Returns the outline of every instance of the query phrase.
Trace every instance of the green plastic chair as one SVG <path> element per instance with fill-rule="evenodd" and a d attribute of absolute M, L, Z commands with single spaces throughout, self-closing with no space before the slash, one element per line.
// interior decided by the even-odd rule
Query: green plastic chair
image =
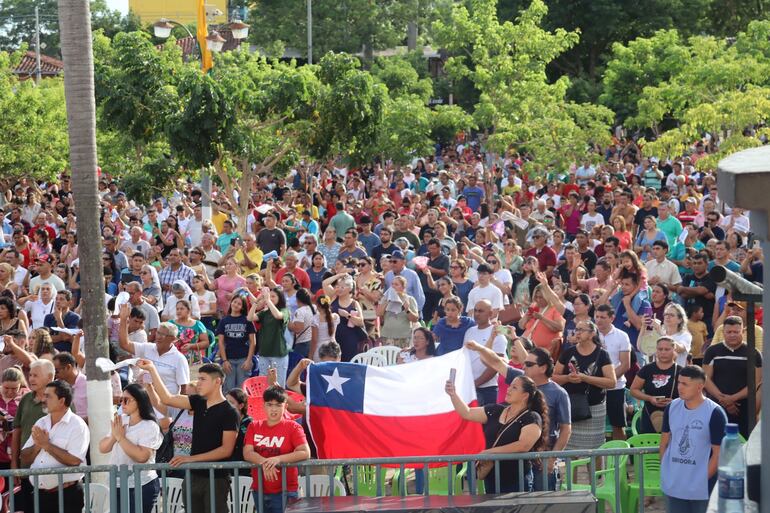
<path fill-rule="evenodd" d="M 579 467 L 584 466 L 588 468 L 590 464 L 590 458 L 579 458 L 577 459 L 569 460 L 568 464 L 565 469 L 565 473 L 569 473 L 571 475 L 575 475 L 575 473 Z M 626 441 L 618 440 L 610 440 L 601 445 L 598 449 L 621 449 L 630 447 Z M 566 479 L 564 479 L 562 483 L 562 489 L 566 490 L 567 488 Z M 573 481 L 573 487 L 576 485 Z"/>
<path fill-rule="evenodd" d="M 655 453 L 641 455 L 645 497 L 658 496 L 664 496 L 661 489 L 660 458 L 657 452 Z M 640 493 L 639 483 L 635 473 L 634 479 L 628 482 L 628 489 L 626 505 L 626 513 L 637 513 Z M 632 448 L 649 447 L 660 447 L 661 434 L 642 434 L 636 435 L 628 439 L 628 443 Z"/>
<path fill-rule="evenodd" d="M 617 457 L 618 469 L 617 475 L 619 482 L 621 512 L 615 511 L 616 501 L 616 484 L 615 457 L 606 457 L 605 469 L 594 472 L 597 480 L 595 497 L 598 501 L 598 512 L 606 511 L 605 504 L 609 504 L 611 509 L 614 513 L 623 513 L 627 499 L 628 481 L 627 470 L 628 454 Z M 627 441 L 616 440 L 607 442 L 598 449 L 606 449 L 631 448 Z M 582 458 L 571 461 L 567 471 L 571 472 L 579 466 L 588 466 L 591 458 Z M 572 484 L 572 490 L 591 491 L 591 484 Z M 562 488 L 567 489 L 566 483 L 562 483 Z M 601 477 L 601 483 L 598 482 Z"/>
<path fill-rule="evenodd" d="M 449 495 L 449 472 L 446 466 L 428 469 L 428 486 L 430 495 Z M 392 479 L 392 496 L 400 496 L 401 484 L 401 474 L 400 469 L 395 469 Z M 403 472 L 407 483 L 411 478 L 415 477 L 417 472 L 423 472 L 422 468 L 412 469 L 408 468 Z M 453 464 L 453 495 L 461 494 L 462 490 L 457 487 L 455 476 L 455 467 Z M 407 495 L 409 495 L 408 487 L 404 485 Z"/>
<path fill-rule="evenodd" d="M 458 495 L 463 494 L 463 482 L 467 476 L 468 469 L 469 463 L 463 463 L 461 470 L 455 475 L 453 494 Z M 476 494 L 485 494 L 485 488 L 484 481 L 477 479 L 476 482 Z"/>
<path fill-rule="evenodd" d="M 631 428 L 632 437 L 640 434 L 639 431 L 641 428 L 641 417 L 643 413 L 643 409 L 638 409 L 635 413 L 632 419 L 630 428 Z"/>
<path fill-rule="evenodd" d="M 377 481 L 376 466 L 360 465 L 357 470 L 357 490 L 358 496 L 377 497 Z M 382 491 L 382 495 L 385 495 L 386 485 L 385 477 L 387 469 L 380 466 L 380 476 Z"/>

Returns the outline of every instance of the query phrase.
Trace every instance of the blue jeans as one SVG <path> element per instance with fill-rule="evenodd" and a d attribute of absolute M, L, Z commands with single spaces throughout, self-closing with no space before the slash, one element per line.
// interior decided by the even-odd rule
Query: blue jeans
<path fill-rule="evenodd" d="M 246 360 L 246 358 L 242 358 L 238 359 L 229 359 L 229 362 L 232 368 L 231 372 L 225 375 L 225 379 L 223 385 L 223 393 L 227 393 L 229 390 L 240 387 L 243 382 L 249 377 L 250 377 L 251 371 L 245 371 L 240 367 Z"/>
<path fill-rule="evenodd" d="M 483 406 L 489 404 L 496 404 L 497 400 L 498 386 L 489 386 L 491 387 L 476 388 L 476 392 L 477 396 L 478 406 Z"/>
<path fill-rule="evenodd" d="M 287 375 L 289 358 L 288 355 L 283 357 L 276 357 L 262 356 L 260 355 L 258 359 L 259 376 L 267 376 L 269 367 L 272 365 L 276 367 L 278 376 L 278 384 L 284 387 Z"/>
<path fill-rule="evenodd" d="M 270 494 L 263 494 L 262 498 L 263 500 L 263 508 L 259 510 L 259 496 L 258 491 L 254 490 L 252 492 L 256 511 L 259 513 L 282 513 L 284 512 L 282 493 Z M 287 504 L 288 504 L 290 500 L 298 498 L 298 492 L 286 492 Z"/>
<path fill-rule="evenodd" d="M 542 469 L 533 469 L 533 487 L 534 491 L 556 491 L 556 486 L 558 474 L 558 469 L 555 469 L 547 474 L 547 489 L 543 479 Z M 548 464 L 545 459 L 541 464 Z"/>
<path fill-rule="evenodd" d="M 160 491 L 159 479 L 156 478 L 142 486 L 142 508 L 138 512 L 135 506 L 135 488 L 129 488 L 129 511 L 132 513 L 151 513 L 155 504 Z"/>
<path fill-rule="evenodd" d="M 706 513 L 709 501 L 708 499 L 702 500 L 693 500 L 681 499 L 669 496 L 665 496 L 666 502 L 666 513 Z"/>

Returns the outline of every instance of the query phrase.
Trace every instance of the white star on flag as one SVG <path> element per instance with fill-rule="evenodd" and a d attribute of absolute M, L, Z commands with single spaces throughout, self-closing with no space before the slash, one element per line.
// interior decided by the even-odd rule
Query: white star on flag
<path fill-rule="evenodd" d="M 340 376 L 338 372 L 338 368 L 335 368 L 332 375 L 321 375 L 328 383 L 327 394 L 333 390 L 339 391 L 340 395 L 344 395 L 342 388 L 342 385 L 346 382 L 350 380 L 350 378 L 345 378 Z"/>

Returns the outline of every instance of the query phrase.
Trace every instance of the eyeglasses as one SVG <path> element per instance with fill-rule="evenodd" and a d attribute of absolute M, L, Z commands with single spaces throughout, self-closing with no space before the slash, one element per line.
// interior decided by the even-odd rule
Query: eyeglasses
<path fill-rule="evenodd" d="M 125 405 L 128 404 L 131 400 L 131 398 L 127 397 L 122 397 L 121 400 L 121 404 Z"/>
<path fill-rule="evenodd" d="M 458 265 L 450 265 L 449 267 L 452 268 L 459 269 L 462 267 Z"/>
<path fill-rule="evenodd" d="M 678 314 L 670 312 L 667 312 L 662 315 L 665 317 L 678 317 Z"/>
<path fill-rule="evenodd" d="M 538 362 L 526 361 L 522 363 L 527 367 L 531 367 L 538 366 Z"/>
<path fill-rule="evenodd" d="M 578 332 L 593 332 L 593 329 L 589 328 L 577 328 L 573 331 Z"/>
<path fill-rule="evenodd" d="M 360 268 L 364 267 L 368 265 L 367 263 L 359 263 L 358 262 L 357 267 Z"/>

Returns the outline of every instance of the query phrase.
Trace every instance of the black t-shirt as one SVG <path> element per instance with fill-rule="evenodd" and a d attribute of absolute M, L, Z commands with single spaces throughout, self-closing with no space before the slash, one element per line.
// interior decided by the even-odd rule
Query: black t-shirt
<path fill-rule="evenodd" d="M 704 353 L 703 365 L 712 365 L 713 370 L 712 381 L 721 392 L 730 395 L 734 394 L 747 386 L 747 374 L 749 350 L 747 344 L 742 344 L 733 352 L 724 342 L 710 346 Z M 762 356 L 755 348 L 757 368 L 762 368 Z"/>
<path fill-rule="evenodd" d="M 510 420 L 510 424 L 500 424 L 500 417 L 508 405 L 502 404 L 490 404 L 483 407 L 488 420 L 484 425 L 484 432 L 486 440 L 486 447 L 501 446 L 517 442 L 524 427 L 531 424 L 537 424 L 542 430 L 542 417 L 536 412 L 527 410 L 515 418 Z M 515 491 L 519 489 L 519 470 L 518 462 L 514 460 L 500 461 L 500 482 L 502 487 L 507 483 L 513 483 Z M 524 460 L 524 471 L 526 475 L 531 467 L 532 460 Z M 531 452 L 536 446 L 527 448 L 523 452 Z M 494 471 L 489 475 L 494 479 Z M 499 435 L 499 440 L 495 443 Z"/>
<path fill-rule="evenodd" d="M 559 362 L 563 365 L 563 374 L 567 375 L 571 372 L 569 367 L 570 361 L 576 367 L 578 372 L 592 376 L 603 377 L 602 367 L 613 364 L 607 351 L 598 346 L 594 350 L 591 354 L 585 356 L 579 353 L 576 345 L 563 350 L 559 358 Z M 602 403 L 605 399 L 606 392 L 605 389 L 583 383 L 568 383 L 563 386 L 569 394 L 577 394 L 584 393 L 588 390 L 588 399 L 589 405 L 594 405 Z"/>
<path fill-rule="evenodd" d="M 385 255 L 392 255 L 395 251 L 399 249 L 395 244 L 390 243 L 388 247 L 386 247 L 381 244 L 375 247 L 372 251 L 372 257 L 375 263 L 375 267 L 378 272 L 381 271 L 380 259 Z"/>
<path fill-rule="evenodd" d="M 675 363 L 667 369 L 663 370 L 659 368 L 655 362 L 643 366 L 636 375 L 645 381 L 642 390 L 645 394 L 657 397 L 663 397 L 675 399 L 678 398 L 678 391 L 676 385 L 676 381 L 682 368 Z M 663 411 L 664 408 L 657 407 L 651 403 L 645 402 L 645 408 L 650 413 L 657 411 Z"/>
<path fill-rule="evenodd" d="M 267 253 L 271 251 L 279 252 L 281 246 L 286 244 L 286 237 L 284 233 L 281 229 L 275 228 L 271 230 L 264 228 L 259 231 L 256 242 L 262 252 Z"/>
<path fill-rule="evenodd" d="M 636 213 L 634 217 L 634 225 L 639 226 L 641 229 L 643 226 L 643 222 L 646 217 L 649 216 L 656 218 L 658 217 L 658 211 L 656 207 L 651 207 L 650 209 L 646 209 L 640 208 Z"/>
<path fill-rule="evenodd" d="M 190 395 L 189 402 L 194 413 L 193 420 L 193 431 L 191 449 L 191 455 L 202 454 L 217 449 L 222 445 L 224 431 L 233 431 L 237 433 L 239 426 L 237 411 L 225 400 L 208 408 L 205 397 L 198 395 Z M 218 475 L 226 475 L 228 471 L 218 471 Z M 227 457 L 217 461 L 229 461 L 231 454 Z M 208 474 L 206 470 L 196 472 Z"/>
<path fill-rule="evenodd" d="M 711 279 L 709 274 L 707 273 L 700 277 L 696 277 L 695 274 L 690 273 L 683 277 L 682 286 L 693 288 L 696 287 L 705 287 L 711 294 L 715 293 L 717 287 L 715 282 Z M 688 304 L 698 305 L 703 308 L 704 314 L 704 318 L 708 324 L 713 315 L 713 310 L 715 302 L 713 297 L 710 299 L 706 299 L 705 296 L 699 296 L 686 299 Z"/>

